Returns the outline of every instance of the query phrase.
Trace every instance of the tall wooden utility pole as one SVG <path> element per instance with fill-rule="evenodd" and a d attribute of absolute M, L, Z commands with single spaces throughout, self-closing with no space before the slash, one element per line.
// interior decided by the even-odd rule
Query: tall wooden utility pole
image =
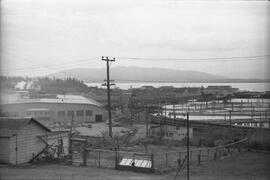
<path fill-rule="evenodd" d="M 231 140 L 233 140 L 232 127 L 232 112 L 233 111 L 229 110 L 229 122 L 230 128 Z"/>
<path fill-rule="evenodd" d="M 160 133 L 160 141 L 162 138 L 162 122 L 161 121 L 163 117 L 162 118 L 163 114 L 163 109 L 161 105 L 160 104 L 159 102 L 159 108 L 160 114 L 159 119 Z M 160 106 L 161 106 L 161 107 L 160 108 Z"/>
<path fill-rule="evenodd" d="M 149 130 L 149 107 L 146 107 L 145 110 L 146 118 L 145 116 L 146 120 L 146 154 L 148 151 L 148 144 Z"/>
<path fill-rule="evenodd" d="M 174 122 L 176 125 L 176 117 L 175 108 L 175 104 L 173 104 L 173 114 Z M 178 126 L 177 124 L 176 126 Z"/>
<path fill-rule="evenodd" d="M 189 180 L 189 113 L 188 111 L 186 115 L 187 117 L 187 180 Z"/>
<path fill-rule="evenodd" d="M 73 133 L 74 119 L 74 111 L 71 115 L 71 125 L 69 134 L 68 139 L 69 137 L 68 141 L 69 139 L 68 150 L 69 160 L 73 159 L 72 158 L 72 152 L 73 154 L 72 147 L 72 140 L 71 140 Z"/>
<path fill-rule="evenodd" d="M 164 111 L 165 115 L 163 120 L 164 124 L 165 129 L 164 127 L 165 131 L 165 137 L 167 134 L 167 123 L 166 125 L 167 116 L 166 118 L 167 112 L 167 106 L 166 108 L 167 104 L 165 101 L 165 113 Z"/>
<path fill-rule="evenodd" d="M 147 107 L 145 108 L 146 118 L 146 138 L 150 137 L 149 136 L 149 128 L 148 130 L 149 126 L 149 107 Z"/>
<path fill-rule="evenodd" d="M 112 137 L 112 125 L 111 112 L 111 108 L 110 93 L 110 86 L 112 85 L 116 85 L 112 83 L 111 84 L 110 76 L 109 67 L 110 69 L 109 64 L 110 62 L 114 62 L 115 60 L 115 58 L 111 59 L 110 60 L 107 56 L 106 58 L 102 56 L 102 61 L 106 61 L 107 67 L 107 76 L 106 83 L 102 85 L 107 86 L 107 94 L 108 108 L 109 124 L 109 135 L 112 139 L 113 135 Z"/>

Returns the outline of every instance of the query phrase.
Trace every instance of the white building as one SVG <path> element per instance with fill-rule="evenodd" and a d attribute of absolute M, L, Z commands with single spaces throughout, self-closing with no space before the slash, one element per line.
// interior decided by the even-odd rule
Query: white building
<path fill-rule="evenodd" d="M 218 86 L 208 86 L 205 90 L 204 88 L 204 93 L 207 94 L 211 94 L 217 96 L 221 96 L 221 97 L 225 96 L 230 95 L 239 91 L 239 89 L 237 88 L 232 88 L 232 86 L 222 85 Z"/>
<path fill-rule="evenodd" d="M 47 135 L 50 131 L 49 129 L 37 121 L 33 119 L 29 118 L 0 118 L 0 163 L 16 164 L 20 164 L 29 162 L 32 158 L 43 150 L 47 146 L 37 137 Z"/>
<path fill-rule="evenodd" d="M 101 104 L 94 100 L 86 98 L 81 96 L 73 95 L 58 95 L 57 98 L 28 99 L 20 100 L 15 101 L 17 102 L 6 102 L 8 103 L 3 102 L 1 105 L 1 116 L 24 117 L 33 117 L 35 118 L 44 124 L 47 125 L 58 123 L 69 123 L 73 120 L 74 123 L 80 123 L 99 122 L 104 120 L 105 110 L 103 109 Z"/>
<path fill-rule="evenodd" d="M 45 126 L 36 120 L 32 118 L 21 118 L 1 117 L 0 120 L 0 163 L 14 164 L 15 165 L 20 164 L 27 163 L 39 156 L 44 152 L 49 153 L 55 157 L 67 155 L 68 151 L 68 132 L 56 131 L 58 132 L 53 132 Z"/>

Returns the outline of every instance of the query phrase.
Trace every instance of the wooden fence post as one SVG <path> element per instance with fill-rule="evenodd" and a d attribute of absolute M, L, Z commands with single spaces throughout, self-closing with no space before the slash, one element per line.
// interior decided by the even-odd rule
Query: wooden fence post
<path fill-rule="evenodd" d="M 118 165 L 118 154 L 116 150 L 115 155 L 115 169 L 117 169 Z"/>
<path fill-rule="evenodd" d="M 87 166 L 87 152 L 86 147 L 84 144 L 83 157 L 83 166 Z"/>
<path fill-rule="evenodd" d="M 98 154 L 98 167 L 102 166 L 101 165 L 100 160 L 101 153 L 99 149 Z"/>
<path fill-rule="evenodd" d="M 201 163 L 201 151 L 200 149 L 198 156 L 198 165 L 202 164 Z"/>
<path fill-rule="evenodd" d="M 154 170 L 154 156 L 152 151 L 151 156 L 151 168 L 153 172 Z"/>
<path fill-rule="evenodd" d="M 165 157 L 165 162 L 166 160 L 165 165 L 166 169 L 168 166 L 168 153 L 166 151 Z"/>
<path fill-rule="evenodd" d="M 135 168 L 135 154 L 133 152 L 133 157 L 132 168 Z"/>
<path fill-rule="evenodd" d="M 209 153 L 210 149 L 208 149 L 207 152 L 207 161 L 209 161 L 209 155 L 210 151 Z"/>
<path fill-rule="evenodd" d="M 73 153 L 72 142 L 70 134 L 69 136 L 69 140 L 68 153 L 69 161 L 72 165 L 73 159 Z"/>
<path fill-rule="evenodd" d="M 190 166 L 192 162 L 192 152 L 194 151 L 190 151 Z"/>
<path fill-rule="evenodd" d="M 181 165 L 181 152 L 179 152 L 179 161 Z"/>

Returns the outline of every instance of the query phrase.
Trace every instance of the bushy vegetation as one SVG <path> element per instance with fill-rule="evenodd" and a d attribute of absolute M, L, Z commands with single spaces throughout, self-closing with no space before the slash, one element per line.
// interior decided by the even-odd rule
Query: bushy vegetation
<path fill-rule="evenodd" d="M 74 78 L 58 79 L 52 79 L 45 77 L 47 78 L 38 78 L 37 81 L 41 88 L 41 92 L 48 93 L 64 94 L 67 93 L 86 93 L 90 91 L 90 88 L 82 81 L 78 80 Z"/>
<path fill-rule="evenodd" d="M 23 81 L 27 82 L 32 81 L 38 86 L 40 87 L 39 93 L 64 94 L 67 93 L 88 93 L 91 89 L 91 87 L 89 87 L 82 81 L 78 80 L 74 78 L 59 79 L 44 77 L 35 78 L 25 77 L 16 77 L 0 76 L 1 84 L 1 89 L 9 90 L 13 90 L 17 83 Z"/>
<path fill-rule="evenodd" d="M 251 149 L 259 150 L 270 151 L 270 131 L 268 130 L 261 129 L 256 131 L 250 136 L 249 145 L 248 147 Z"/>
<path fill-rule="evenodd" d="M 23 81 L 27 81 L 31 78 L 26 77 L 16 76 L 0 76 L 1 89 L 14 89 L 15 85 L 19 82 Z"/>

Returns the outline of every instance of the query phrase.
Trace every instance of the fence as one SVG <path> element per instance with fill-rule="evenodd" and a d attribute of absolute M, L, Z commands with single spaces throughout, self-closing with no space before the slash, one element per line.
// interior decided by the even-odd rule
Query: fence
<path fill-rule="evenodd" d="M 248 138 L 246 138 L 239 141 L 229 144 L 221 146 L 214 147 L 208 148 L 203 148 L 191 149 L 189 155 L 189 159 L 190 165 L 197 165 L 210 161 L 225 158 L 225 157 L 233 154 L 236 153 L 244 151 L 245 147 L 245 146 L 248 142 Z M 178 167 L 187 155 L 187 151 L 179 151 L 177 152 L 167 152 L 163 153 L 155 154 L 154 155 L 155 168 L 161 170 L 178 168 Z"/>
<path fill-rule="evenodd" d="M 72 156 L 72 160 L 73 164 L 106 168 L 126 169 L 137 170 L 147 169 L 154 170 L 163 170 L 174 169 L 178 168 L 180 164 L 182 164 L 187 154 L 187 151 L 167 152 L 163 153 L 149 154 L 140 153 L 136 152 L 118 151 L 95 149 L 87 149 L 86 147 L 82 153 L 74 152 Z M 250 139 L 246 138 L 239 141 L 226 145 L 208 148 L 203 148 L 191 149 L 189 155 L 189 159 L 190 165 L 198 165 L 209 161 L 221 159 L 226 157 L 226 156 L 244 151 L 245 147 L 249 140 Z M 128 162 L 128 164 L 124 163 Z"/>

